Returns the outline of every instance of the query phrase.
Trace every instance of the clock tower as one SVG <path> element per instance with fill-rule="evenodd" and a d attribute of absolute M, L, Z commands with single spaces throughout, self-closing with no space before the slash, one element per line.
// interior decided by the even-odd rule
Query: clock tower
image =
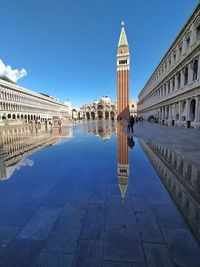
<path fill-rule="evenodd" d="M 117 119 L 121 119 L 129 117 L 129 72 L 130 60 L 129 47 L 126 35 L 124 26 L 124 22 L 122 22 L 122 27 L 119 41 L 118 45 L 117 56 Z"/>

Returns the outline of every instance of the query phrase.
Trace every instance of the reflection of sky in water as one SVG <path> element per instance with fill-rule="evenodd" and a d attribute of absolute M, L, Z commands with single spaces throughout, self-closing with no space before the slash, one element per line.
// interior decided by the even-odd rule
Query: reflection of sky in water
<path fill-rule="evenodd" d="M 195 232 L 200 232 L 199 196 L 200 182 L 199 171 L 194 172 L 194 167 L 182 161 L 182 163 L 178 162 L 180 155 L 168 151 L 167 153 L 165 147 L 158 150 L 157 145 L 142 141 L 140 143 L 136 138 L 132 138 L 135 143 L 133 147 L 124 132 L 113 123 L 100 121 L 100 125 L 96 122 L 83 123 L 67 129 L 62 128 L 62 135 L 56 130 L 46 132 L 41 130 L 39 133 L 28 133 L 25 139 L 22 133 L 22 139 L 19 134 L 17 139 L 9 145 L 15 144 L 19 149 L 19 144 L 24 144 L 24 148 L 18 151 L 17 150 L 10 156 L 8 146 L 3 147 L 4 151 L 7 149 L 7 153 L 5 157 L 1 157 L 1 176 L 2 180 L 6 178 L 0 185 L 0 189 L 5 189 L 1 198 L 3 202 L 9 201 L 10 204 L 20 200 L 14 195 L 8 199 L 16 189 L 22 194 L 23 199 L 34 201 L 41 201 L 43 197 L 50 193 L 53 188 L 58 185 L 66 189 L 67 193 L 86 194 L 90 195 L 93 191 L 97 196 L 99 191 L 106 192 L 111 185 L 116 185 L 116 188 L 110 191 L 114 196 L 126 202 L 138 185 L 148 196 L 148 190 L 153 190 L 154 194 L 158 194 L 157 198 L 162 200 L 162 191 L 158 185 L 155 170 L 160 175 L 161 179 L 177 205 L 193 228 Z M 171 169 L 176 169 L 180 176 L 170 174 Z M 164 157 L 168 157 L 168 162 Z M 176 160 L 172 163 L 172 158 Z M 152 200 L 152 195 L 148 197 Z M 185 171 L 180 172 L 180 169 Z M 15 162 L 15 155 L 17 159 Z"/>

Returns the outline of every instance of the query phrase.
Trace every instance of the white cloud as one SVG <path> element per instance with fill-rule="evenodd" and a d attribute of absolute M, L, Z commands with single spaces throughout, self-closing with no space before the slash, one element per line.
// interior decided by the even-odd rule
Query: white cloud
<path fill-rule="evenodd" d="M 8 65 L 5 65 L 1 59 L 0 60 L 0 76 L 5 76 L 11 80 L 11 81 L 16 82 L 21 78 L 27 75 L 27 71 L 23 68 L 20 70 L 15 69 L 15 70 L 10 67 L 12 66 Z"/>

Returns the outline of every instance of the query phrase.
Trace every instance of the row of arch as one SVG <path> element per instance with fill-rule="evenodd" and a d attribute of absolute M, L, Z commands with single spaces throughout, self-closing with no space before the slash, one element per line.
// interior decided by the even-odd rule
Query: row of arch
<path fill-rule="evenodd" d="M 52 103 L 53 99 L 49 99 L 49 101 L 45 99 L 44 100 L 39 98 L 40 97 L 26 95 L 26 94 L 19 93 L 15 93 L 14 91 L 0 87 L 1 91 L 0 92 L 0 99 L 10 101 L 21 103 L 25 103 L 33 105 L 39 105 L 44 106 L 50 108 L 53 106 L 58 105 L 60 104 L 56 103 L 57 102 L 56 100 L 54 104 L 53 101 Z"/>
<path fill-rule="evenodd" d="M 9 119 L 7 120 L 11 119 L 16 120 L 16 119 L 19 120 L 23 120 L 32 121 L 37 119 L 35 118 L 42 120 L 40 121 L 44 121 L 45 119 L 45 118 L 39 115 L 31 114 L 21 114 L 10 113 L 6 114 L 0 115 L 0 119 L 4 120 Z"/>
<path fill-rule="evenodd" d="M 186 121 L 195 122 L 193 121 L 199 122 L 200 118 L 200 112 L 198 108 L 197 98 L 191 98 L 190 100 L 184 100 L 180 101 L 180 102 L 175 104 L 174 107 L 174 114 L 171 115 L 172 117 L 171 119 L 170 117 L 170 110 L 171 106 L 169 105 L 166 106 L 161 108 L 159 112 L 158 110 L 158 118 L 166 120 L 172 119 L 176 121 Z M 188 105 L 187 102 L 187 101 L 188 101 Z"/>
<path fill-rule="evenodd" d="M 93 119 L 93 120 L 96 119 L 114 119 L 116 115 L 114 111 L 108 112 L 110 111 L 105 111 L 99 110 L 96 112 L 87 112 L 84 114 L 83 115 L 84 118 L 88 120 Z"/>

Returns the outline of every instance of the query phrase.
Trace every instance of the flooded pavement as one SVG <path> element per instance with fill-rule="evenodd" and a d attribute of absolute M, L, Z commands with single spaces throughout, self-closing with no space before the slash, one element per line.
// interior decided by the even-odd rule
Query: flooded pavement
<path fill-rule="evenodd" d="M 175 266 L 196 267 L 200 266 L 200 248 L 198 244 L 200 233 L 199 223 L 200 217 L 199 200 L 200 174 L 199 167 L 185 161 L 182 155 L 163 146 L 146 141 L 137 139 L 133 136 L 127 136 L 121 125 L 106 121 L 95 121 L 86 123 L 78 123 L 73 126 L 58 128 L 38 129 L 34 127 L 23 127 L 4 129 L 0 130 L 0 243 L 0 266 L 6 266 L 34 267 L 38 266 L 53 267 L 79 266 L 96 267 L 100 266 L 113 267 L 135 266 L 139 267 L 148 266 Z"/>

